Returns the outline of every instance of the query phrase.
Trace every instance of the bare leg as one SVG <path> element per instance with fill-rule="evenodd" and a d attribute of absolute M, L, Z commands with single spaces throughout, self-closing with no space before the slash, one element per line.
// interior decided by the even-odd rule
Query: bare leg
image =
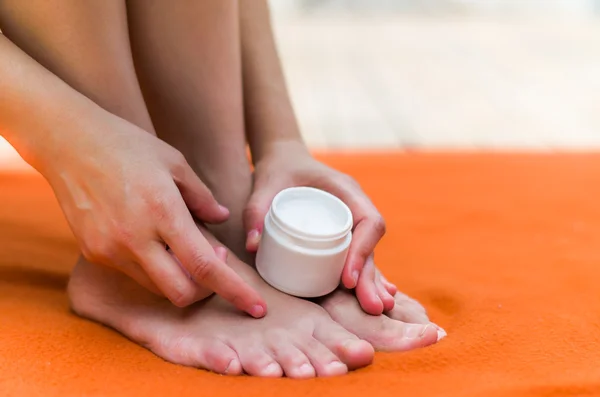
<path fill-rule="evenodd" d="M 159 0 L 131 0 L 127 2 L 133 54 L 142 88 L 153 122 L 160 137 L 182 151 L 195 171 L 213 192 L 218 201 L 228 207 L 231 212 L 230 220 L 223 225 L 209 227 L 219 240 L 226 242 L 228 247 L 244 260 L 250 260 L 245 251 L 245 239 L 242 232 L 242 208 L 239 203 L 245 202 L 251 192 L 251 172 L 246 152 L 246 144 L 244 128 L 238 12 L 238 2 L 234 0 L 214 0 L 167 2 Z"/>
<path fill-rule="evenodd" d="M 269 315 L 261 320 L 255 320 L 241 313 L 216 296 L 187 309 L 178 309 L 167 301 L 153 295 L 125 276 L 105 267 L 96 266 L 80 259 L 71 276 L 68 290 L 73 310 L 81 315 L 110 326 L 164 358 L 176 363 L 209 369 L 221 373 L 238 374 L 244 371 L 253 375 L 305 377 L 343 374 L 349 369 L 369 364 L 373 357 L 373 348 L 335 323 L 325 311 L 317 305 L 286 296 L 267 286 L 253 269 L 230 255 L 229 264 L 257 288 L 269 303 Z M 15 0 L 0 2 L 0 20 L 2 28 L 9 37 L 46 67 L 105 108 L 153 133 L 153 127 L 138 87 L 129 45 L 124 3 L 116 1 L 43 0 L 24 2 Z"/>
<path fill-rule="evenodd" d="M 220 202 L 225 202 L 231 212 L 231 219 L 223 226 L 213 228 L 218 238 L 246 262 L 251 261 L 244 249 L 245 238 L 241 215 L 251 189 L 252 181 L 245 150 L 246 142 L 244 131 L 242 79 L 240 44 L 238 27 L 237 2 L 222 0 L 168 3 L 163 1 L 129 0 L 128 5 L 133 52 L 144 94 L 159 136 L 183 151 L 190 163 L 207 183 Z M 406 350 L 434 343 L 437 339 L 436 327 L 414 326 L 406 323 L 428 323 L 424 309 L 417 303 L 401 294 L 396 295 L 397 306 L 386 316 L 369 316 L 363 312 L 354 295 L 342 290 L 321 301 L 323 306 L 337 322 L 371 343 L 379 350 Z"/>
<path fill-rule="evenodd" d="M 109 111 L 135 124 L 149 132 L 155 134 L 136 77 L 128 40 L 126 11 L 124 1 L 87 0 L 83 2 L 76 0 L 31 0 L 24 2 L 17 0 L 1 0 L 0 5 L 0 28 L 7 37 L 36 60 L 70 85 Z"/>

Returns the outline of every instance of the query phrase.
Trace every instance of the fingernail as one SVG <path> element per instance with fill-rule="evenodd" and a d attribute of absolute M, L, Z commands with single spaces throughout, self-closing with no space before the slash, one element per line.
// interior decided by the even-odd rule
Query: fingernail
<path fill-rule="evenodd" d="M 265 309 L 263 306 L 259 305 L 254 305 L 249 312 L 250 315 L 256 318 L 261 318 L 265 316 Z"/>
<path fill-rule="evenodd" d="M 220 211 L 227 214 L 228 216 L 229 214 L 229 209 L 222 205 L 219 205 L 219 207 Z"/>
<path fill-rule="evenodd" d="M 254 229 L 250 231 L 247 236 L 247 244 L 252 245 L 258 245 L 260 241 L 260 232 L 256 229 Z"/>
<path fill-rule="evenodd" d="M 423 337 L 427 331 L 430 326 L 430 324 L 425 325 L 409 324 L 405 332 L 404 337 L 408 339 L 417 339 Z"/>
<path fill-rule="evenodd" d="M 352 279 L 355 287 L 357 285 L 359 277 L 359 272 L 358 270 L 354 270 L 352 273 Z"/>

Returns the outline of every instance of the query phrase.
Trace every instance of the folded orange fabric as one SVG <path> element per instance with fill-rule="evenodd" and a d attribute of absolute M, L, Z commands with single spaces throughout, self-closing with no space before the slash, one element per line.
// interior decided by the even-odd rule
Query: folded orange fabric
<path fill-rule="evenodd" d="M 202 396 L 206 395 L 273 396 L 481 396 L 537 396 L 600 395 L 600 155 L 416 154 L 382 154 L 326 154 L 322 159 L 357 178 L 388 220 L 388 233 L 376 254 L 377 263 L 391 280 L 426 306 L 433 320 L 448 330 L 449 336 L 437 345 L 409 353 L 377 354 L 374 365 L 339 378 L 299 381 L 287 379 L 270 380 L 245 377 L 226 377 L 170 364 L 109 329 L 70 314 L 65 290 L 68 274 L 78 250 L 48 186 L 39 176 L 0 174 L 0 396 Z"/>

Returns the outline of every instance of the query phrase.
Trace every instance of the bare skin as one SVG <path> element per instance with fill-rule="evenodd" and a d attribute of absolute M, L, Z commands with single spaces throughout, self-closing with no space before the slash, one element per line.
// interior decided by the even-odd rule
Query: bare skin
<path fill-rule="evenodd" d="M 1 0 L 0 5 L 0 29 L 11 41 L 0 34 L 0 130 L 28 162 L 40 171 L 49 182 L 86 258 L 122 271 L 149 289 L 168 298 L 176 305 L 185 306 L 215 291 L 254 316 L 261 317 L 267 312 L 263 300 L 229 268 L 197 230 L 190 212 L 200 220 L 218 222 L 227 219 L 228 211 L 217 203 L 212 194 L 193 171 L 180 152 L 150 134 L 152 127 L 136 78 L 129 46 L 125 4 L 117 1 L 31 1 Z M 167 243 L 179 259 L 179 263 L 164 250 Z"/>
<path fill-rule="evenodd" d="M 104 108 L 152 133 L 156 130 L 161 138 L 177 147 L 220 202 L 229 207 L 231 216 L 221 227 L 210 226 L 220 239 L 250 262 L 252 257 L 244 250 L 245 238 L 242 214 L 252 188 L 252 178 L 246 159 L 241 76 L 238 34 L 234 34 L 237 18 L 237 2 L 220 1 L 182 2 L 168 8 L 164 1 L 136 8 L 136 2 L 128 2 L 133 55 L 129 52 L 129 37 L 113 36 L 114 32 L 89 23 L 87 18 L 72 18 L 61 25 L 71 25 L 69 29 L 56 31 L 51 23 L 61 16 L 52 14 L 52 7 L 36 17 L 45 21 L 38 33 L 51 40 L 39 49 L 37 38 L 22 34 L 20 45 L 33 53 L 42 50 L 44 55 L 36 57 L 44 66 Z M 368 316 L 361 309 L 354 295 L 341 291 L 323 300 L 323 307 L 279 293 L 264 283 L 250 266 L 230 255 L 226 262 L 246 283 L 264 297 L 270 311 L 266 318 L 256 321 L 237 311 L 220 297 L 214 297 L 186 309 L 180 309 L 152 294 L 120 273 L 79 259 L 69 285 L 69 294 L 74 310 L 81 315 L 111 326 L 169 361 L 229 374 L 248 373 L 254 375 L 304 377 L 336 375 L 370 363 L 373 356 L 372 346 L 358 338 L 367 340 L 380 350 L 404 350 L 434 343 L 438 339 L 435 326 L 408 324 L 402 321 L 428 322 L 421 308 L 411 309 L 416 315 L 408 315 L 405 306 L 409 299 L 397 294 L 394 309 L 386 316 Z M 81 46 L 76 51 L 69 43 L 73 31 L 78 35 L 86 34 L 102 39 L 93 46 Z M 90 13 L 88 2 L 73 2 L 72 9 L 81 9 L 83 16 L 98 15 L 106 1 L 93 3 L 97 9 Z M 126 68 L 112 59 L 111 44 L 124 52 Z M 136 89 L 136 75 L 130 67 L 135 63 L 149 112 Z M 19 3 L 26 24 L 28 12 L 35 13 L 35 6 Z M 204 236 L 213 246 L 219 243 L 205 231 Z M 14 26 L 12 34 L 19 36 L 19 26 Z M 113 16 L 122 21 L 123 14 Z"/>
<path fill-rule="evenodd" d="M 169 361 L 228 374 L 246 373 L 258 376 L 275 376 L 306 377 L 340 375 L 351 369 L 369 364 L 373 358 L 373 347 L 341 327 L 318 305 L 287 296 L 266 285 L 253 269 L 231 255 L 227 260 L 230 267 L 249 285 L 264 297 L 271 310 L 265 321 L 256 321 L 215 296 L 192 307 L 181 309 L 153 294 L 121 273 L 106 267 L 93 265 L 81 257 L 74 270 L 69 285 L 69 296 L 73 309 L 80 315 L 110 326 Z M 108 55 L 112 46 L 119 46 L 110 39 L 115 29 L 92 29 L 86 18 L 71 18 L 63 22 L 74 24 L 65 31 L 96 36 L 97 46 L 82 47 L 94 53 L 84 57 L 70 44 L 70 34 L 51 29 L 52 23 L 60 15 L 53 15 L 50 8 L 37 17 L 46 20 L 47 24 L 38 24 L 38 32 L 51 42 L 43 47 L 43 56 L 36 57 L 50 70 L 107 109 L 153 133 L 154 129 L 144 105 L 135 89 L 118 91 L 117 87 L 135 87 L 136 82 L 129 81 L 136 74 L 120 69 L 133 65 L 127 37 L 119 39 L 129 62 L 115 65 Z M 71 11 L 81 7 L 81 16 L 110 12 L 112 3 L 75 2 Z M 99 69 L 105 73 L 104 80 L 85 78 Z M 221 245 L 210 235 L 205 233 L 204 237 L 215 247 Z M 15 37 L 19 35 L 18 26 L 12 32 Z M 211 14 L 205 14 L 207 21 L 211 21 Z M 92 6 L 96 7 L 92 13 L 87 8 Z M 224 248 L 220 247 L 215 250 L 222 253 Z M 22 40 L 27 42 L 27 37 L 23 34 Z M 36 10 L 32 4 L 31 13 Z"/>
<path fill-rule="evenodd" d="M 230 217 L 223 225 L 209 226 L 220 240 L 247 263 L 253 263 L 253 255 L 245 250 L 244 214 L 253 185 L 245 150 L 243 94 L 242 80 L 236 10 L 230 8 L 231 2 L 179 2 L 177 6 L 160 1 L 130 0 L 128 4 L 134 57 L 146 99 L 159 135 L 183 151 L 196 171 L 207 184 L 217 199 L 225 203 L 232 213 Z M 429 320 L 423 307 L 412 299 L 388 286 L 394 293 L 392 304 L 384 315 L 374 316 L 365 313 L 354 293 L 341 290 L 321 300 L 322 305 L 336 321 L 362 338 L 372 343 L 376 349 L 385 351 L 408 350 L 435 343 L 438 339 L 437 326 L 427 327 Z M 284 118 L 272 111 L 276 120 L 261 118 L 265 131 L 288 131 L 284 139 L 286 145 L 297 145 L 297 129 L 292 111 L 283 109 Z M 364 276 L 359 280 L 361 288 L 359 292 L 366 296 L 377 271 L 370 256 Z M 251 85 L 252 73 L 244 73 L 246 87 Z M 279 174 L 284 174 L 285 165 L 277 163 L 275 167 Z M 259 131 L 261 122 L 254 116 L 254 129 Z M 264 144 L 259 151 L 264 158 L 269 150 Z M 275 184 L 278 175 L 264 176 Z M 410 333 L 423 334 L 418 338 L 405 338 Z M 184 65 L 197 73 L 182 73 Z M 287 95 L 284 89 L 279 88 L 274 95 Z M 265 4 L 251 2 L 253 7 L 261 7 Z M 291 151 L 284 150 L 289 160 Z M 266 59 L 276 59 L 272 53 Z M 291 158 L 291 164 L 300 163 Z M 239 12 L 245 11 L 241 3 Z M 367 281 L 371 272 L 371 284 Z M 216 56 L 205 56 L 210 52 Z"/>
<path fill-rule="evenodd" d="M 230 253 L 228 264 L 264 296 L 270 309 L 269 315 L 259 320 L 250 318 L 216 295 L 188 308 L 180 309 L 153 295 L 126 277 L 107 268 L 90 264 L 80 259 L 68 284 L 73 309 L 80 315 L 110 326 L 167 360 L 178 364 L 207 369 L 221 374 L 236 375 L 243 373 L 264 377 L 279 377 L 284 374 L 289 377 L 300 378 L 341 375 L 352 369 L 370 364 L 373 358 L 373 347 L 338 325 L 320 306 L 278 292 L 266 284 L 253 269 Z M 216 240 L 205 231 L 205 236 L 215 244 Z"/>

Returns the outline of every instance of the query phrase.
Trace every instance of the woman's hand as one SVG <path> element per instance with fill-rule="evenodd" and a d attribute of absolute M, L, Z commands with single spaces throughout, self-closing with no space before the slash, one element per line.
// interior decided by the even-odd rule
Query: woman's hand
<path fill-rule="evenodd" d="M 116 268 L 154 292 L 163 294 L 175 305 L 182 307 L 209 296 L 213 291 L 256 318 L 266 314 L 265 303 L 256 291 L 246 284 L 239 275 L 225 264 L 225 249 L 211 246 L 199 231 L 193 218 L 210 223 L 224 222 L 228 217 L 228 210 L 218 204 L 212 194 L 192 170 L 181 153 L 159 139 L 122 119 L 107 113 L 95 114 L 91 124 L 86 116 L 84 126 L 74 133 L 65 130 L 64 138 L 53 136 L 44 153 L 38 150 L 33 162 L 49 181 L 86 258 L 92 262 Z"/>
<path fill-rule="evenodd" d="M 356 182 L 350 177 L 326 166 L 312 157 L 302 142 L 291 141 L 276 144 L 256 163 L 253 192 L 244 211 L 244 222 L 247 233 L 247 249 L 252 252 L 257 250 L 263 227 L 264 219 L 276 194 L 283 189 L 296 186 L 308 186 L 321 189 L 335 195 L 347 204 L 352 212 L 354 220 L 353 237 L 342 276 L 342 283 L 347 288 L 356 288 L 356 295 L 363 309 L 368 313 L 376 315 L 393 308 L 396 287 L 385 279 L 376 268 L 373 259 L 374 248 L 385 233 L 385 222 L 375 207 Z"/>

